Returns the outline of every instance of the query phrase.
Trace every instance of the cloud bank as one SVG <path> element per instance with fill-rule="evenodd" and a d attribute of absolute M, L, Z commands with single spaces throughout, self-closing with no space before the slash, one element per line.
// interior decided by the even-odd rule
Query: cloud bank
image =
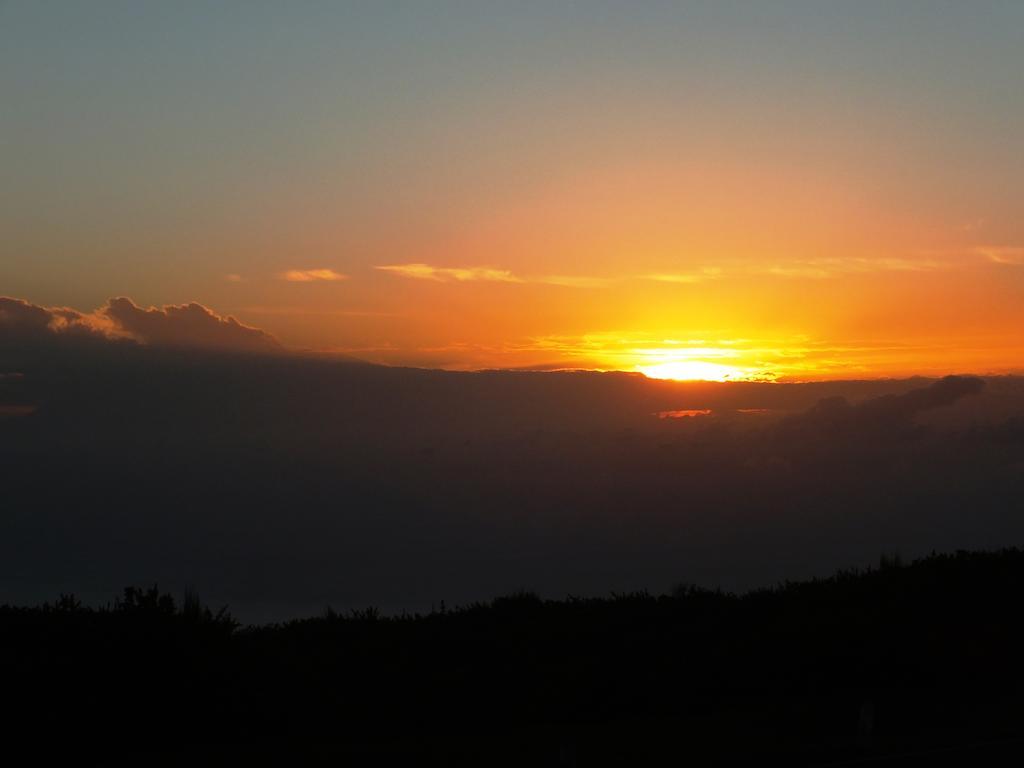
<path fill-rule="evenodd" d="M 665 588 L 680 581 L 742 589 L 874 561 L 880 551 L 900 550 L 907 558 L 936 549 L 976 548 L 1024 538 L 1024 517 L 1015 513 L 1024 485 L 1024 381 L 1017 379 L 952 379 L 788 384 L 665 382 L 626 374 L 501 372 L 459 373 L 345 364 L 302 356 L 193 355 L 186 362 L 174 353 L 107 354 L 109 346 L 62 345 L 24 360 L 23 375 L 0 379 L 0 459 L 6 515 L 0 515 L 0 558 L 9 574 L 4 593 L 26 599 L 76 589 L 106 595 L 125 583 L 196 584 L 246 617 L 278 620 L 325 606 L 423 610 L 439 599 L 462 604 L 523 586 L 554 597 Z M 49 311 L 22 303 L 15 308 L 48 334 Z M 658 418 L 664 411 L 689 412 L 692 418 Z"/>
<path fill-rule="evenodd" d="M 938 380 L 926 387 L 914 389 L 902 394 L 890 394 L 870 399 L 862 403 L 852 404 L 843 396 L 835 396 L 821 399 L 818 404 L 806 412 L 790 418 L 780 424 L 780 433 L 788 435 L 804 432 L 813 432 L 836 437 L 855 433 L 878 437 L 887 432 L 910 429 L 919 415 L 928 411 L 951 406 L 963 398 L 979 395 L 985 388 L 985 381 L 979 377 L 950 375 Z"/>
<path fill-rule="evenodd" d="M 89 314 L 65 307 L 44 307 L 16 298 L 0 297 L 0 340 L 11 342 L 77 337 L 98 340 L 127 340 L 150 346 L 211 349 L 252 352 L 279 352 L 283 349 L 274 337 L 262 330 L 242 324 L 232 316 L 222 316 L 197 302 L 144 309 L 125 297 L 111 298 L 105 306 Z"/>

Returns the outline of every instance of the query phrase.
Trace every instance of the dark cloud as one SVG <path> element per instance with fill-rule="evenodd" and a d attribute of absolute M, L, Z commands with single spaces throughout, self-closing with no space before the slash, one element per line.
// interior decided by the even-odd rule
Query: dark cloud
<path fill-rule="evenodd" d="M 879 553 L 899 550 L 907 558 L 935 549 L 980 548 L 1024 540 L 1024 517 L 1016 513 L 1024 491 L 1024 382 L 1018 378 L 952 379 L 792 384 L 667 382 L 626 374 L 582 372 L 456 372 L 391 368 L 287 355 L 237 354 L 182 348 L 185 338 L 211 338 L 227 322 L 204 309 L 146 310 L 117 300 L 92 316 L 5 300 L 3 325 L 21 337 L 64 339 L 70 343 L 24 343 L 18 356 L 0 346 L 0 374 L 23 373 L 0 378 L 0 590 L 17 602 L 36 602 L 68 590 L 105 599 L 127 583 L 154 583 L 176 591 L 189 583 L 253 621 L 314 612 L 324 606 L 426 609 L 440 599 L 456 604 L 528 587 L 550 596 L 666 589 L 680 580 L 738 590 L 876 561 Z M 711 410 L 698 418 L 658 419 L 659 411 Z"/>
<path fill-rule="evenodd" d="M 281 350 L 280 344 L 269 334 L 259 329 L 241 324 L 233 316 L 220 316 L 202 305 L 194 302 L 182 305 L 167 305 L 162 308 L 143 309 L 126 297 L 112 298 L 101 312 L 113 321 L 117 328 L 145 343 L 157 346 L 190 347 L 257 352 L 272 352 Z"/>
<path fill-rule="evenodd" d="M 22 300 L 9 297 L 0 297 L 0 330 L 7 332 L 27 331 L 32 332 L 44 332 L 49 330 L 53 317 L 50 311 Z"/>
<path fill-rule="evenodd" d="M 14 338 L 21 337 L 38 337 L 57 333 L 94 334 L 103 335 L 109 328 L 109 322 L 99 317 L 86 315 L 69 308 L 45 308 L 20 299 L 8 297 L 0 297 L 0 337 Z"/>
<path fill-rule="evenodd" d="M 864 414 L 869 414 L 876 418 L 901 419 L 913 418 L 925 411 L 950 406 L 962 398 L 981 393 L 985 386 L 984 380 L 976 377 L 960 376 L 947 376 L 924 388 L 916 389 L 901 395 L 890 395 L 881 397 L 858 406 L 857 410 Z"/>
<path fill-rule="evenodd" d="M 847 398 L 840 395 L 824 398 L 806 412 L 789 418 L 779 425 L 779 430 L 784 433 L 814 431 L 834 434 L 851 432 L 866 433 L 910 428 L 921 413 L 950 406 L 963 398 L 981 393 L 985 387 L 985 381 L 977 377 L 961 376 L 947 376 L 927 386 L 899 394 L 887 394 L 852 405 Z"/>
<path fill-rule="evenodd" d="M 129 340 L 157 347 L 213 349 L 252 352 L 280 352 L 283 348 L 271 335 L 257 328 L 244 325 L 231 316 L 221 316 L 200 304 L 192 303 L 144 309 L 125 297 L 111 298 L 107 305 L 91 313 L 83 313 L 73 309 L 60 307 L 48 308 L 10 297 L 0 297 L 0 339 L 10 343 L 41 341 L 47 339 L 89 338 L 93 340 L 124 341 Z"/>

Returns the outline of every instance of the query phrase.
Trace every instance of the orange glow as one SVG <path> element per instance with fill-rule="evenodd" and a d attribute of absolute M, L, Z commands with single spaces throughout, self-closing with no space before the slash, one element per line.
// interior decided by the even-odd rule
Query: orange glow
<path fill-rule="evenodd" d="M 686 361 L 670 362 L 647 366 L 638 366 L 637 370 L 650 378 L 680 380 L 728 381 L 746 378 L 745 372 L 741 369 L 731 366 L 701 361 Z"/>
<path fill-rule="evenodd" d="M 660 411 L 656 414 L 659 419 L 674 419 L 691 418 L 701 416 L 706 416 L 712 413 L 712 409 L 679 409 L 675 410 Z"/>
<path fill-rule="evenodd" d="M 117 57 L 87 57 L 88 74 L 66 66 L 68 49 L 59 34 L 14 48 L 4 115 L 15 122 L 1 186 L 0 285 L 4 294 L 87 311 L 118 292 L 154 307 L 195 302 L 273 335 L 287 349 L 353 356 L 373 363 L 459 370 L 514 368 L 617 370 L 673 379 L 823 379 L 1024 372 L 1024 176 L 1018 137 L 1024 114 L 1013 73 L 1020 58 L 1017 24 L 950 2 L 951 20 L 906 34 L 882 2 L 870 26 L 837 21 L 853 11 L 794 12 L 789 22 L 762 26 L 727 4 L 654 3 L 640 14 L 627 2 L 553 23 L 567 4 L 516 4 L 486 24 L 483 11 L 422 14 L 367 2 L 355 24 L 339 2 L 334 23 L 321 23 L 319 14 L 256 14 L 273 40 L 293 35 L 294 54 L 277 58 L 273 88 L 258 66 L 212 67 L 203 88 L 173 66 L 162 72 L 152 109 L 138 110 L 137 79 L 124 76 Z M 260 34 L 181 38 L 182 50 L 238 62 L 266 63 Z M 106 83 L 106 102 L 80 115 L 81 82 Z M 318 34 L 336 31 L 353 44 L 309 45 Z M 398 43 L 426 23 L 416 46 Z M 202 117 L 179 131 L 182 114 Z M 366 66 L 351 63 L 365 44 Z M 111 180 L 98 196 L 96 178 Z M 112 33 L 101 23 L 87 33 Z"/>
<path fill-rule="evenodd" d="M 727 346 L 680 346 L 678 342 L 669 340 L 663 343 L 671 346 L 628 350 L 627 355 L 638 360 L 632 369 L 650 378 L 675 380 L 732 381 L 771 377 L 740 363 L 743 351 Z"/>

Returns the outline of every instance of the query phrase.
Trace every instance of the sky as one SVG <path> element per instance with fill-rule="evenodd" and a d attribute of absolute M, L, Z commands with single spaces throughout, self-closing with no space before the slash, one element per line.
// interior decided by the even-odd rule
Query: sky
<path fill-rule="evenodd" d="M 197 303 L 272 334 L 285 348 L 351 355 L 375 362 L 456 369 L 535 367 L 621 369 L 679 378 L 838 378 L 1024 371 L 1024 4 L 1017 2 L 590 2 L 274 3 L 38 2 L 0 1 L 0 293 L 42 306 L 93 310 L 122 295 L 141 307 Z"/>

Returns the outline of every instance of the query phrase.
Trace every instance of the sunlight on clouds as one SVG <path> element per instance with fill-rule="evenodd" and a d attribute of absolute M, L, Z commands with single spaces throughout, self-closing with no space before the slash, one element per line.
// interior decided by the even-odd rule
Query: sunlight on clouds
<path fill-rule="evenodd" d="M 712 279 L 716 279 L 722 275 L 722 269 L 718 267 L 705 267 L 698 270 L 690 272 L 653 273 L 640 276 L 643 279 L 658 282 L 686 284 L 690 284 Z"/>
<path fill-rule="evenodd" d="M 883 339 L 869 339 L 848 343 L 837 343 L 796 335 L 767 338 L 744 337 L 734 338 L 708 332 L 697 338 L 655 337 L 623 331 L 585 334 L 581 336 L 548 336 L 535 338 L 528 344 L 507 352 L 522 356 L 530 352 L 538 357 L 560 361 L 563 366 L 643 373 L 650 378 L 722 381 L 795 381 L 862 377 L 884 366 L 896 375 L 908 375 L 915 372 L 940 373 L 943 365 L 934 362 L 944 349 L 941 341 L 925 344 Z M 982 361 L 989 356 L 988 350 L 978 349 L 969 354 Z M 966 355 L 969 348 L 965 340 L 963 346 Z"/>
<path fill-rule="evenodd" d="M 990 246 L 979 246 L 974 249 L 977 254 L 996 264 L 1009 265 L 1024 265 L 1024 247 Z"/>
<path fill-rule="evenodd" d="M 474 282 L 478 281 L 520 283 L 524 281 L 509 271 L 490 267 L 469 267 L 451 268 L 437 267 L 422 263 L 401 264 L 376 266 L 376 269 L 407 278 L 443 282 Z"/>
<path fill-rule="evenodd" d="M 809 279 L 825 279 L 849 275 L 882 272 L 924 272 L 949 269 L 955 266 L 953 262 L 929 258 L 869 257 L 824 257 L 809 259 L 790 259 L 767 264 L 742 260 L 735 260 L 716 267 L 704 267 L 693 270 L 661 272 L 638 275 L 639 279 L 665 283 L 694 284 L 710 280 L 764 276 L 784 278 Z M 984 251 L 978 250 L 985 255 L 995 261 L 1020 255 L 1020 249 L 989 249 Z"/>
<path fill-rule="evenodd" d="M 649 378 L 684 380 L 726 381 L 731 380 L 742 380 L 747 378 L 747 372 L 737 367 L 697 360 L 682 360 L 636 367 L 637 370 Z"/>
<path fill-rule="evenodd" d="M 723 359 L 735 359 L 740 357 L 740 352 L 734 348 L 712 347 L 691 347 L 670 346 L 658 348 L 647 348 L 631 350 L 639 361 L 633 368 L 650 378 L 685 380 L 701 380 L 714 381 L 745 380 L 753 378 L 764 378 L 765 372 L 759 373 L 741 365 L 718 362 Z"/>
<path fill-rule="evenodd" d="M 875 258 L 857 257 L 833 258 L 825 258 L 786 262 L 753 269 L 754 273 L 784 277 L 807 278 L 829 278 L 849 275 L 882 272 L 930 272 L 950 269 L 954 266 L 953 262 L 927 258 L 879 257 Z"/>
<path fill-rule="evenodd" d="M 473 267 L 438 267 L 423 263 L 376 266 L 376 269 L 407 278 L 438 282 L 487 282 L 550 285 L 573 288 L 601 288 L 613 282 L 611 278 L 580 275 L 550 275 L 535 277 L 524 277 L 507 270 L 487 266 Z"/>
<path fill-rule="evenodd" d="M 536 279 L 535 282 L 551 285 L 574 288 L 599 288 L 604 287 L 613 282 L 612 279 L 586 276 L 557 275 L 553 275 Z"/>
<path fill-rule="evenodd" d="M 288 270 L 280 274 L 281 279 L 290 282 L 336 281 L 348 280 L 348 276 L 327 268 L 321 268 L 317 269 L 297 270 Z"/>
<path fill-rule="evenodd" d="M 652 338 L 630 333 L 596 333 L 577 337 L 548 337 L 534 340 L 537 349 L 558 355 L 564 359 L 580 361 L 581 367 L 598 367 L 604 370 L 618 370 L 642 373 L 650 378 L 717 381 L 736 380 L 772 380 L 778 375 L 775 363 L 783 358 L 773 350 L 746 339 L 732 339 L 712 340 L 703 338 L 689 339 Z"/>

